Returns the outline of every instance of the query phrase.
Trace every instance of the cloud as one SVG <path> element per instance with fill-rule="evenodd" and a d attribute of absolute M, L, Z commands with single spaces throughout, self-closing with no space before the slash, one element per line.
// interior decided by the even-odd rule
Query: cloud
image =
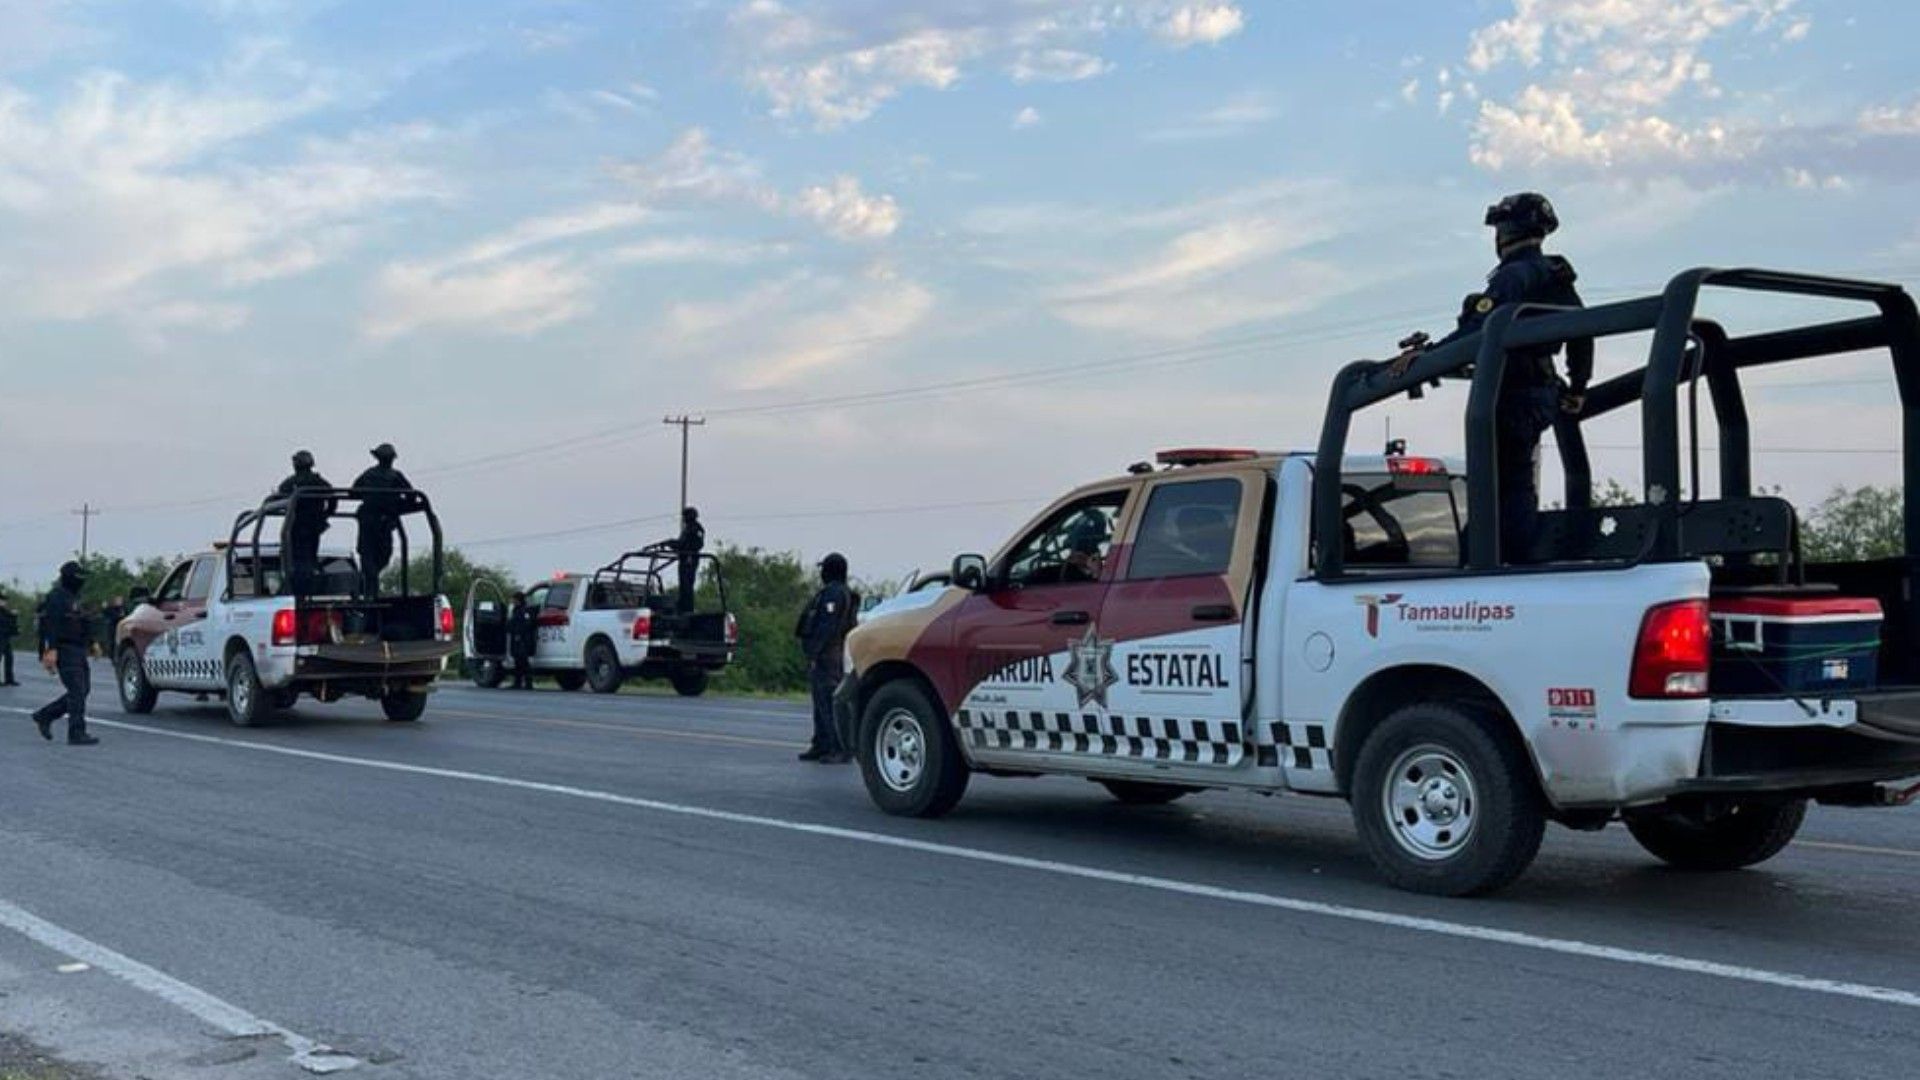
<path fill-rule="evenodd" d="M 810 221 L 835 238 L 851 241 L 875 241 L 891 236 L 898 228 L 904 215 L 892 195 L 867 192 L 857 178 L 842 174 L 823 184 L 810 185 L 788 195 L 765 180 L 757 163 L 743 155 L 714 147 L 704 129 L 690 128 L 653 159 L 624 166 L 618 173 L 648 197 L 709 203 L 749 205 L 767 213 Z"/>
<path fill-rule="evenodd" d="M 1015 130 L 1021 130 L 1039 126 L 1043 121 L 1042 114 L 1034 107 L 1030 105 L 1022 108 L 1014 115 L 1011 125 Z"/>
<path fill-rule="evenodd" d="M 441 195 L 439 177 L 411 161 L 438 133 L 425 127 L 368 129 L 340 139 L 284 138 L 297 121 L 352 106 L 357 95 L 340 81 L 259 50 L 238 57 L 202 85 L 139 82 L 116 72 L 97 72 L 74 82 L 65 96 L 49 100 L 0 83 L 0 314 L 35 320 L 78 320 L 105 315 L 132 324 L 149 317 L 158 320 L 149 333 L 195 326 L 215 331 L 237 325 L 240 319 L 174 319 L 170 313 L 236 310 L 247 287 L 300 274 L 338 258 L 394 205 Z"/>
<path fill-rule="evenodd" d="M 1203 140 L 1234 137 L 1271 122 L 1281 114 L 1280 108 L 1270 95 L 1256 92 L 1237 96 L 1216 107 L 1199 112 L 1168 126 L 1148 131 L 1142 137 L 1150 142 Z"/>
<path fill-rule="evenodd" d="M 776 243 L 755 243 L 696 236 L 653 238 L 619 246 L 600 255 L 600 262 L 615 266 L 642 266 L 701 263 L 723 265 L 745 265 L 779 258 L 791 253 L 788 245 Z"/>
<path fill-rule="evenodd" d="M 1240 31 L 1246 18 L 1240 5 L 1229 3 L 1176 3 L 1169 0 L 1119 0 L 1101 5 L 1080 0 L 977 0 L 963 5 L 946 0 L 897 0 L 884 6 L 837 0 L 797 7 L 777 0 L 747 0 L 733 8 L 725 21 L 733 65 L 744 83 L 765 99 L 774 116 L 804 120 L 827 130 L 866 120 L 896 96 L 913 89 L 949 90 L 978 69 L 998 70 L 1018 82 L 1085 80 L 1107 73 L 1114 65 L 1095 50 L 1105 39 L 1122 32 L 1145 33 L 1173 49 L 1218 42 Z"/>

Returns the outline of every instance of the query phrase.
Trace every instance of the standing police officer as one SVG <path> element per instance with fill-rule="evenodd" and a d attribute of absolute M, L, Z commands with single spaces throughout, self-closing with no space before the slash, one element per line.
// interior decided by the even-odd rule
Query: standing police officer
<path fill-rule="evenodd" d="M 318 569 L 318 552 L 321 535 L 328 527 L 328 520 L 337 508 L 335 499 L 303 500 L 297 505 L 290 502 L 288 509 L 287 536 L 290 550 L 284 554 L 287 561 L 287 582 L 293 596 L 300 597 L 310 596 L 314 578 Z M 328 489 L 332 486 L 316 469 L 312 452 L 302 449 L 291 457 L 294 472 L 278 485 L 275 495 L 289 497 L 301 489 Z"/>
<path fill-rule="evenodd" d="M 67 740 L 70 746 L 96 745 L 100 740 L 87 732 L 85 708 L 90 686 L 89 649 L 94 637 L 93 621 L 81 606 L 80 595 L 88 574 L 80 564 L 71 560 L 61 567 L 58 584 L 48 594 L 41 607 L 39 632 L 42 663 L 50 674 L 57 674 L 66 692 L 34 713 L 32 717 L 43 739 L 52 740 L 51 723 L 64 714 L 67 720 Z"/>
<path fill-rule="evenodd" d="M 851 761 L 851 756 L 840 743 L 833 717 L 832 696 L 844 676 L 844 641 L 855 622 L 857 600 L 847 584 L 849 566 L 843 554 L 831 553 L 818 564 L 822 585 L 803 610 L 795 630 L 808 663 L 814 731 L 809 748 L 798 756 L 800 760 L 837 764 Z"/>
<path fill-rule="evenodd" d="M 695 593 L 700 555 L 704 548 L 705 538 L 704 526 L 700 523 L 698 510 L 688 505 L 682 512 L 682 529 L 672 544 L 678 555 L 678 596 L 677 609 L 680 614 L 691 614 L 695 607 Z"/>
<path fill-rule="evenodd" d="M 366 469 L 352 484 L 361 501 L 356 513 L 358 530 L 357 549 L 365 597 L 377 598 L 381 576 L 393 557 L 394 533 L 399 524 L 400 510 L 399 499 L 390 492 L 413 490 L 403 473 L 392 466 L 398 454 L 392 444 L 384 442 L 370 451 L 377 464 Z"/>
<path fill-rule="evenodd" d="M 1497 401 L 1496 464 L 1500 497 L 1500 549 L 1505 563 L 1523 559 L 1535 533 L 1539 499 L 1538 461 L 1541 437 L 1562 416 L 1578 416 L 1593 372 L 1593 341 L 1585 339 L 1568 343 L 1568 378 L 1563 382 L 1554 366 L 1557 344 L 1510 352 Z M 1510 195 L 1486 210 L 1485 224 L 1494 229 L 1499 264 L 1489 273 L 1485 290 L 1466 296 L 1455 330 L 1434 347 L 1478 332 L 1491 312 L 1510 303 L 1533 303 L 1577 308 L 1585 305 L 1573 285 L 1578 275 L 1565 257 L 1543 254 L 1542 243 L 1560 224 L 1550 201 L 1539 193 L 1527 192 Z"/>
<path fill-rule="evenodd" d="M 537 647 L 537 625 L 535 615 L 528 606 L 526 593 L 516 590 L 511 597 L 511 604 L 506 623 L 506 632 L 509 655 L 513 666 L 513 690 L 533 690 L 530 661 Z"/>
<path fill-rule="evenodd" d="M 13 642 L 20 629 L 18 617 L 4 596 L 0 596 L 0 686 L 16 686 L 20 684 L 15 680 L 14 668 Z"/>

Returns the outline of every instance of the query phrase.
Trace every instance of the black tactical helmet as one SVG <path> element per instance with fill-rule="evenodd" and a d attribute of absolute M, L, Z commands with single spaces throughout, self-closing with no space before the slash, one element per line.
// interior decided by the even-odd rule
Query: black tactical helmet
<path fill-rule="evenodd" d="M 62 582 L 77 587 L 88 579 L 89 574 L 85 566 L 77 561 L 69 560 L 60 567 L 59 577 Z"/>
<path fill-rule="evenodd" d="M 846 557 L 838 552 L 833 552 L 824 557 L 819 564 L 821 575 L 824 581 L 845 581 L 848 575 L 849 567 Z"/>
<path fill-rule="evenodd" d="M 302 449 L 296 452 L 292 457 L 293 467 L 297 470 L 312 469 L 315 464 L 315 458 L 310 451 Z"/>
<path fill-rule="evenodd" d="M 391 443 L 383 442 L 370 451 L 371 455 L 382 463 L 391 463 L 397 456 L 397 452 Z"/>
<path fill-rule="evenodd" d="M 697 509 L 691 506 L 683 507 L 681 515 L 683 522 L 694 522 L 699 520 L 699 513 Z"/>
<path fill-rule="evenodd" d="M 1485 225 L 1518 235 L 1529 235 L 1543 238 L 1556 230 L 1559 223 L 1556 212 L 1546 196 L 1533 192 L 1522 192 L 1507 196 L 1486 210 Z"/>

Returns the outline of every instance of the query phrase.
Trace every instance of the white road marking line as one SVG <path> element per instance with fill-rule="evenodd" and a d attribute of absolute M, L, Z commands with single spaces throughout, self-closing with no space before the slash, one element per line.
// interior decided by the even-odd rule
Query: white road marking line
<path fill-rule="evenodd" d="M 1861 854 L 1913 858 L 1920 858 L 1920 851 L 1889 847 L 1857 844 L 1831 841 L 1805 840 L 1795 840 L 1792 846 Z"/>
<path fill-rule="evenodd" d="M 412 775 L 471 782 L 655 811 L 662 813 L 876 845 L 944 857 L 1202 898 L 1546 952 L 1919 1009 L 1920 992 L 1850 982 L 1424 917 L 1217 886 L 907 838 L 849 828 L 774 818 L 511 777 L 271 745 L 247 740 L 174 731 L 118 721 L 98 721 L 114 728 L 200 743 Z"/>
<path fill-rule="evenodd" d="M 46 921 L 13 904 L 0 900 L 0 926 L 5 926 L 53 950 L 84 962 L 78 965 L 62 965 L 60 971 L 96 967 L 204 1021 L 216 1029 L 234 1037 L 276 1036 L 292 1051 L 291 1062 L 306 1071 L 321 1074 L 338 1072 L 361 1064 L 357 1058 L 340 1053 L 142 963 Z"/>

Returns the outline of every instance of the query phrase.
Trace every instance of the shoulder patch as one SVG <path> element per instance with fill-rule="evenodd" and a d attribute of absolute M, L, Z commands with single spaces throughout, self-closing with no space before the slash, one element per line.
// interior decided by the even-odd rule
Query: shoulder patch
<path fill-rule="evenodd" d="M 1495 305 L 1493 300 L 1490 296 L 1481 295 L 1475 302 L 1474 307 L 1474 311 L 1479 314 L 1484 315 L 1489 313 L 1494 309 Z"/>

